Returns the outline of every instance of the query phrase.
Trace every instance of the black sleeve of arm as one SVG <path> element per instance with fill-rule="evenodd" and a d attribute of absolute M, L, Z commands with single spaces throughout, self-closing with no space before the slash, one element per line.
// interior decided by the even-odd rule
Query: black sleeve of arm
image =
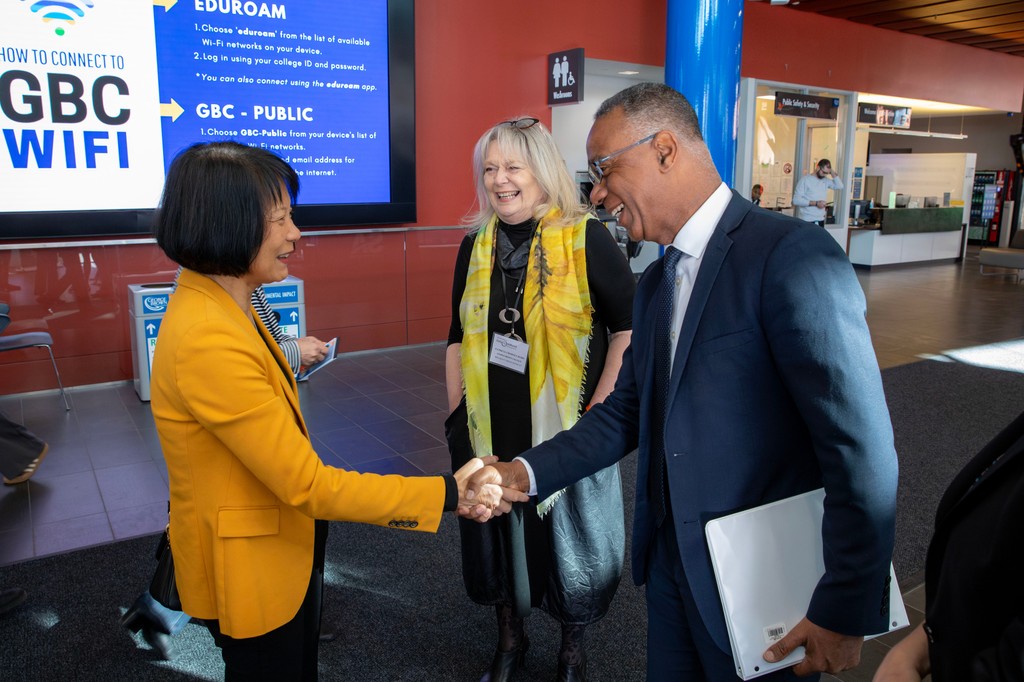
<path fill-rule="evenodd" d="M 593 305 L 611 334 L 632 329 L 632 307 L 635 288 L 635 280 L 627 260 L 613 237 L 603 223 L 597 220 L 589 220 L 587 226 L 586 253 L 588 282 L 594 298 Z"/>
<path fill-rule="evenodd" d="M 993 647 L 984 650 L 977 655 L 972 663 L 971 680 L 977 682 L 1019 682 L 1024 679 L 1024 623 L 1020 618 L 1016 618 L 1009 624 Z"/>
<path fill-rule="evenodd" d="M 443 509 L 445 512 L 457 510 L 458 502 L 458 487 L 454 475 L 450 474 L 442 474 L 445 484 L 445 500 Z"/>
<path fill-rule="evenodd" d="M 465 236 L 461 243 L 455 264 L 452 291 L 452 314 L 447 345 L 461 343 L 463 338 L 463 331 L 459 311 L 466 284 L 472 247 L 475 240 L 475 233 Z"/>

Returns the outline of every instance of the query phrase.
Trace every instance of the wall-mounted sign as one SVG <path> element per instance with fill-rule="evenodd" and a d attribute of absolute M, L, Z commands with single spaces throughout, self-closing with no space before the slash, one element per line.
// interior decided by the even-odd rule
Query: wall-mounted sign
<path fill-rule="evenodd" d="M 568 50 L 549 54 L 547 75 L 548 105 L 554 105 L 583 102 L 584 52 L 582 47 Z"/>
<path fill-rule="evenodd" d="M 833 120 L 837 119 L 839 103 L 839 98 L 817 96 L 798 93 L 776 92 L 774 114 L 780 116 L 790 116 Z"/>
<path fill-rule="evenodd" d="M 909 129 L 911 121 L 911 107 L 899 107 L 870 103 L 861 103 L 858 108 L 858 123 L 890 126 L 896 128 Z"/>

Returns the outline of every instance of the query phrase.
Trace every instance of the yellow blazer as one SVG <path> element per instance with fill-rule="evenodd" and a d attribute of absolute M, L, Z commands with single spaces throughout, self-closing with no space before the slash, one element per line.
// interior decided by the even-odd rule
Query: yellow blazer
<path fill-rule="evenodd" d="M 234 638 L 255 637 L 281 626 L 295 616 L 307 590 L 313 561 L 314 519 L 337 520 L 436 532 L 443 512 L 445 485 L 441 477 L 410 478 L 349 472 L 323 464 L 312 448 L 299 406 L 294 378 L 282 352 L 251 309 L 248 317 L 218 284 L 204 276 L 184 269 L 161 324 L 152 367 L 151 405 L 169 474 L 170 496 L 170 538 L 183 610 L 197 618 L 219 620 L 221 631 Z"/>

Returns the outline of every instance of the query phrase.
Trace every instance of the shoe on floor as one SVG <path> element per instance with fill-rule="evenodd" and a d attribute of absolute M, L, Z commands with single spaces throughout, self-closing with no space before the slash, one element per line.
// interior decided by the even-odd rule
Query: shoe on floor
<path fill-rule="evenodd" d="M 34 459 L 22 473 L 11 480 L 3 476 L 3 483 L 6 485 L 13 485 L 25 482 L 31 478 L 37 470 L 38 466 L 48 452 L 48 444 L 44 443 L 43 448 L 38 457 Z"/>
<path fill-rule="evenodd" d="M 0 591 L 0 614 L 4 614 L 14 609 L 23 603 L 27 598 L 27 593 L 24 589 L 18 588 L 7 588 Z"/>

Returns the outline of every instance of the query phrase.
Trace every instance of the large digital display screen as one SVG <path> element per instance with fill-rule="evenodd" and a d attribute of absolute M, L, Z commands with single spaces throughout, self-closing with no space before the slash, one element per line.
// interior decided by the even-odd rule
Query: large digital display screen
<path fill-rule="evenodd" d="M 200 140 L 229 140 L 265 147 L 288 161 L 299 173 L 301 186 L 295 221 L 302 226 L 354 225 L 415 221 L 413 0 L 291 0 L 285 3 L 235 0 L 0 0 L 0 239 L 28 240 L 36 238 L 147 233 L 159 199 L 166 169 L 177 152 Z"/>

